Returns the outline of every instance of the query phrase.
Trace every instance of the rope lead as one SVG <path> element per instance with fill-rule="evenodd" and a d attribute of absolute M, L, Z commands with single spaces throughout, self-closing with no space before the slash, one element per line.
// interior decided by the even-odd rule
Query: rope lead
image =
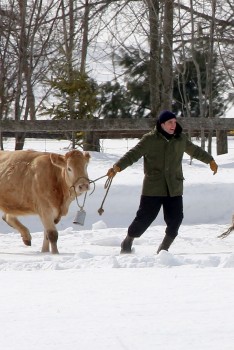
<path fill-rule="evenodd" d="M 106 193 L 103 200 L 101 204 L 101 206 L 98 210 L 99 215 L 102 215 L 104 211 L 103 206 L 110 188 L 113 178 L 112 176 L 112 178 L 108 178 L 105 183 L 104 188 L 105 190 L 106 188 Z M 86 191 L 83 202 L 83 206 L 79 205 L 78 198 L 78 197 L 75 190 L 75 186 L 71 186 L 74 188 L 76 199 L 77 204 L 80 209 L 83 210 L 85 204 L 87 193 Z M 94 192 L 95 188 L 95 182 L 107 176 L 108 175 L 104 175 L 94 180 L 89 180 L 89 183 L 94 185 L 94 189 L 93 190 L 90 194 L 90 195 Z"/>
<path fill-rule="evenodd" d="M 98 212 L 100 216 L 102 215 L 104 211 L 103 206 L 108 193 L 112 182 L 113 178 L 108 178 L 105 183 L 104 188 L 105 190 L 106 188 L 106 193 L 101 204 L 101 206 L 98 210 Z"/>

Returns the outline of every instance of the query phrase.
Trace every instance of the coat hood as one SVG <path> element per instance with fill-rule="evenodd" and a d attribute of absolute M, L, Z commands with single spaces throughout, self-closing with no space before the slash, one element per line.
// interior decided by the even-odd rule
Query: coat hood
<path fill-rule="evenodd" d="M 178 138 L 181 134 L 183 130 L 179 123 L 177 122 L 176 121 L 176 126 L 175 133 L 172 135 L 171 135 L 167 133 L 162 129 L 161 124 L 158 119 L 156 126 L 156 130 L 160 133 L 165 137 L 168 139 L 172 138 L 173 137 Z"/>

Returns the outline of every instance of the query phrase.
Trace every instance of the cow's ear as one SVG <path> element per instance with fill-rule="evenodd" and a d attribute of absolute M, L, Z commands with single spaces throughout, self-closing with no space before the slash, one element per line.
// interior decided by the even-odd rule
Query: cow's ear
<path fill-rule="evenodd" d="M 84 152 L 83 153 L 85 158 L 89 161 L 89 160 L 91 157 L 90 153 L 86 151 Z"/>
<path fill-rule="evenodd" d="M 51 152 L 50 157 L 52 164 L 54 164 L 56 166 L 63 168 L 67 165 L 66 164 L 64 156 L 58 154 L 52 153 Z"/>

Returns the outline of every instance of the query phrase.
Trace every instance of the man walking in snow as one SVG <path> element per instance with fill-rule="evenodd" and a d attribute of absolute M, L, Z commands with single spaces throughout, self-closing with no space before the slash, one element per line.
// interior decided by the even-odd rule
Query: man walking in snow
<path fill-rule="evenodd" d="M 133 221 L 129 226 L 127 235 L 121 244 L 121 253 L 132 253 L 132 248 L 133 240 L 140 237 L 147 229 L 156 218 L 162 206 L 166 225 L 165 236 L 157 251 L 157 255 L 162 250 L 168 250 L 178 233 L 178 231 L 183 219 L 183 182 L 182 161 L 184 152 L 196 159 L 210 165 L 210 169 L 216 174 L 218 167 L 212 156 L 200 147 L 192 143 L 182 131 L 182 127 L 177 123 L 175 114 L 166 110 L 160 113 L 155 129 L 144 135 L 137 145 L 130 150 L 114 164 L 112 168 L 108 170 L 107 175 L 110 179 L 118 173 L 139 160 L 142 157 L 144 157 L 144 178 L 141 198 L 139 208 Z"/>

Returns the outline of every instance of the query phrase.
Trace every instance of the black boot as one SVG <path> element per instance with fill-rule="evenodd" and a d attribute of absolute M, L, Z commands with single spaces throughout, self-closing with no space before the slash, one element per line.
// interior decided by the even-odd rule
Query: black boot
<path fill-rule="evenodd" d="M 121 245 L 121 249 L 120 253 L 123 254 L 128 254 L 132 252 L 132 245 L 134 238 L 127 235 L 125 239 L 122 241 Z"/>
<path fill-rule="evenodd" d="M 171 237 L 167 235 L 166 234 L 162 242 L 159 246 L 157 252 L 158 255 L 161 250 L 166 250 L 167 252 L 169 248 L 173 242 L 175 238 Z"/>

